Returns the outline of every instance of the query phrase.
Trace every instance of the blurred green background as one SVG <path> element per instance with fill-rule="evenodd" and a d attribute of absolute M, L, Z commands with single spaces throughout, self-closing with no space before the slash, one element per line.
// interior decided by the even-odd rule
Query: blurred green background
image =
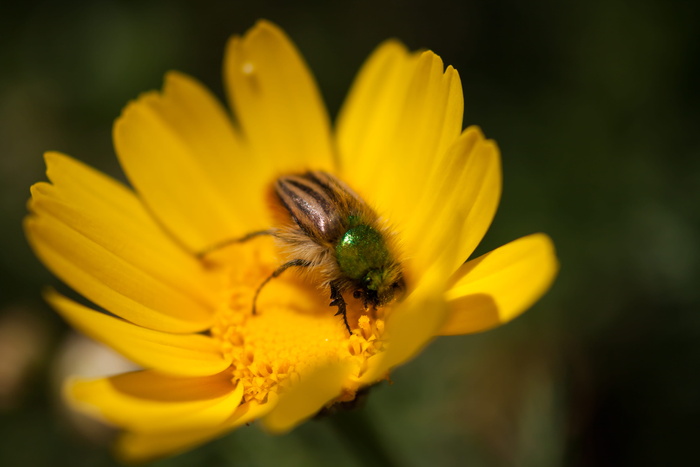
<path fill-rule="evenodd" d="M 39 298 L 42 286 L 57 283 L 29 250 L 20 228 L 31 183 L 44 179 L 43 151 L 60 150 L 122 179 L 111 144 L 111 124 L 126 103 L 143 91 L 160 88 L 164 73 L 173 68 L 194 75 L 221 96 L 220 67 L 226 38 L 249 28 L 260 16 L 279 23 L 293 38 L 313 69 L 333 116 L 363 60 L 380 41 L 395 36 L 412 48 L 431 48 L 461 73 L 466 101 L 465 124 L 479 124 L 502 148 L 505 190 L 497 217 L 478 254 L 537 230 L 552 235 L 563 267 L 552 291 L 525 315 L 505 327 L 484 334 L 438 339 L 416 359 L 393 373 L 394 384 L 375 387 L 363 412 L 376 427 L 376 438 L 399 465 L 412 466 L 670 466 L 692 464 L 700 431 L 700 251 L 700 140 L 697 136 L 700 125 L 700 2 L 651 0 L 528 1 L 274 1 L 84 1 L 4 3 L 0 23 L 0 466 L 115 466 L 98 428 L 77 429 L 62 412 L 57 394 L 62 364 L 75 336 Z M 177 458 L 158 462 L 159 466 L 363 465 L 326 421 L 310 421 L 286 436 L 272 438 L 253 425 Z"/>

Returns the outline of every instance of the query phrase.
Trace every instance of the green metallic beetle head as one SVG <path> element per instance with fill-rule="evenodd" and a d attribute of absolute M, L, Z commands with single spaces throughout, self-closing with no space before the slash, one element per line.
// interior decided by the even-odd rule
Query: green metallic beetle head
<path fill-rule="evenodd" d="M 399 266 L 390 253 L 385 242 L 384 238 L 380 232 L 368 225 L 356 225 L 345 232 L 335 249 L 338 266 L 343 274 L 357 283 L 358 288 L 363 291 L 354 293 L 356 298 L 364 297 L 365 305 L 371 304 L 376 306 L 380 306 L 388 303 L 393 299 L 398 289 L 404 288 Z"/>

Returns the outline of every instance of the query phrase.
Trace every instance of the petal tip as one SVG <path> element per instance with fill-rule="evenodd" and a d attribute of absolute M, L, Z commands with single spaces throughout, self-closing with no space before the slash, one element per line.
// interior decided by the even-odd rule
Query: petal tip
<path fill-rule="evenodd" d="M 244 41 L 247 42 L 256 40 L 261 37 L 267 36 L 274 39 L 279 39 L 288 40 L 286 34 L 283 29 L 273 22 L 266 19 L 260 19 L 244 34 Z"/>
<path fill-rule="evenodd" d="M 259 18 L 254 24 L 251 30 L 259 29 L 263 29 L 272 30 L 277 32 L 281 32 L 281 28 L 275 23 L 265 18 Z"/>
<path fill-rule="evenodd" d="M 477 138 L 477 140 L 481 140 L 485 139 L 485 136 L 480 126 L 476 125 L 469 125 L 464 131 L 464 135 L 470 134 L 475 135 L 473 136 Z"/>
<path fill-rule="evenodd" d="M 172 86 L 181 83 L 187 83 L 193 80 L 191 77 L 184 73 L 177 70 L 170 70 L 165 73 L 164 77 L 163 88 L 163 93 Z"/>
<path fill-rule="evenodd" d="M 43 157 L 44 155 L 44 160 L 47 166 L 58 163 L 63 160 L 72 159 L 65 154 L 58 151 L 45 151 Z"/>
<path fill-rule="evenodd" d="M 408 54 L 408 49 L 403 42 L 396 38 L 389 38 L 380 43 L 376 48 L 377 51 L 381 51 L 387 53 L 406 55 Z"/>
<path fill-rule="evenodd" d="M 539 232 L 530 236 L 533 240 L 540 244 L 540 248 L 542 249 L 544 253 L 548 255 L 550 260 L 552 261 L 553 275 L 552 280 L 560 268 L 560 263 L 557 254 L 556 247 L 552 238 L 545 233 Z"/>
<path fill-rule="evenodd" d="M 423 64 L 432 68 L 439 69 L 445 74 L 445 70 L 444 63 L 441 57 L 431 50 L 428 49 L 417 52 L 419 55 L 419 68 Z"/>

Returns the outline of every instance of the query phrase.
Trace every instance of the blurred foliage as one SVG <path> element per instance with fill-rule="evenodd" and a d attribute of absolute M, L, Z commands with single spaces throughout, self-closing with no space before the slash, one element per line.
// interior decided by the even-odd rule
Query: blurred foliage
<path fill-rule="evenodd" d="M 467 124 L 479 124 L 503 152 L 504 194 L 497 217 L 478 254 L 536 230 L 550 233 L 557 246 L 563 269 L 551 293 L 515 323 L 481 335 L 438 339 L 417 359 L 394 372 L 394 384 L 374 388 L 363 411 L 398 465 L 545 466 L 680 465 L 695 457 L 700 387 L 699 241 L 700 235 L 700 140 L 695 136 L 700 122 L 700 2 L 652 0 L 594 0 L 586 2 L 454 0 L 291 2 L 67 0 L 5 4 L 0 19 L 0 306 L 0 328 L 19 325 L 23 342 L 38 342 L 25 359 L 13 394 L 0 393 L 0 465 L 114 466 L 106 447 L 82 438 L 59 411 L 55 355 L 64 344 L 68 329 L 39 298 L 42 286 L 57 283 L 28 249 L 21 228 L 29 185 L 45 178 L 42 152 L 59 149 L 123 180 L 111 146 L 110 126 L 124 104 L 146 90 L 159 88 L 165 71 L 175 68 L 197 77 L 221 96 L 220 65 L 226 39 L 264 17 L 279 23 L 295 41 L 313 68 L 331 111 L 336 113 L 357 69 L 372 48 L 387 37 L 397 37 L 413 48 L 431 48 L 460 71 L 465 93 Z M 310 421 L 286 436 L 272 437 L 251 426 L 186 454 L 156 463 L 160 466 L 210 465 L 361 465 L 326 421 Z M 1 360 L 10 361 L 6 345 Z"/>

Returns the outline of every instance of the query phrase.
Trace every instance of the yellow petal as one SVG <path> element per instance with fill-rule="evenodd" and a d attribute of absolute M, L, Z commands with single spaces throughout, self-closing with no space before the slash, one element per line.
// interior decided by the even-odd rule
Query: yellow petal
<path fill-rule="evenodd" d="M 402 303 L 390 314 L 387 320 L 386 329 L 387 348 L 385 352 L 377 354 L 368 360 L 368 370 L 360 377 L 360 382 L 364 384 L 371 384 L 383 378 L 390 369 L 407 361 L 415 356 L 432 340 L 447 318 L 449 310 L 440 292 L 443 286 L 443 275 L 440 271 L 432 270 L 421 279 L 421 285 Z"/>
<path fill-rule="evenodd" d="M 231 105 L 244 134 L 260 164 L 267 164 L 264 172 L 269 182 L 281 174 L 309 169 L 331 170 L 333 166 L 329 121 L 325 108 L 312 76 L 296 48 L 282 30 L 267 21 L 259 21 L 243 38 L 233 37 L 228 43 L 224 65 L 224 81 Z"/>
<path fill-rule="evenodd" d="M 126 319 L 149 328 L 172 332 L 195 332 L 208 328 L 212 318 L 216 287 L 199 262 L 172 241 L 153 220 L 133 193 L 117 182 L 66 156 L 50 152 L 46 156 L 49 177 L 54 184 L 40 183 L 32 186 L 31 214 L 25 224 L 28 238 L 36 253 L 51 270 L 69 285 L 95 303 Z"/>
<path fill-rule="evenodd" d="M 409 55 L 401 44 L 391 41 L 378 48 L 362 69 L 340 114 L 338 124 L 338 141 L 343 175 L 348 183 L 369 199 L 381 213 L 386 213 L 391 219 L 403 222 L 410 217 L 412 203 L 423 196 L 424 179 L 431 174 L 447 149 L 460 134 L 462 122 L 463 102 L 461 86 L 457 72 L 451 66 L 444 70 L 442 60 L 431 51 Z"/>
<path fill-rule="evenodd" d="M 388 41 L 379 47 L 368 60 L 358 76 L 338 118 L 338 141 L 343 171 L 347 173 L 351 181 L 370 189 L 377 174 L 374 170 L 377 164 L 407 172 L 415 172 L 420 178 L 429 174 L 434 163 L 442 157 L 445 151 L 459 134 L 462 126 L 463 103 L 462 90 L 458 73 L 451 66 L 444 70 L 442 60 L 430 51 L 410 55 L 403 45 L 395 41 Z"/>
<path fill-rule="evenodd" d="M 239 405 L 243 394 L 243 388 L 232 385 L 230 371 L 210 376 L 200 377 L 174 377 L 147 370 L 123 374 L 107 378 L 71 381 L 66 388 L 66 395 L 73 405 L 119 427 L 132 431 L 145 432 L 171 431 L 200 429 L 220 425 L 229 418 Z"/>
<path fill-rule="evenodd" d="M 441 232 L 443 237 L 457 233 L 446 231 L 440 222 L 435 222 L 435 209 L 439 210 L 449 217 L 462 214 L 459 209 L 439 199 L 435 192 L 452 194 L 461 187 L 445 186 L 438 183 L 449 177 L 454 179 L 455 159 L 454 150 L 448 151 L 459 137 L 462 123 L 463 103 L 462 90 L 458 74 L 451 66 L 444 70 L 442 60 L 431 52 L 409 55 L 401 44 L 391 41 L 381 46 L 370 58 L 362 70 L 339 117 L 338 140 L 344 178 L 377 209 L 379 213 L 390 221 L 402 242 L 401 247 L 415 275 L 421 274 L 435 259 L 434 249 L 444 250 L 440 236 L 429 235 L 430 239 L 425 239 L 425 229 L 429 229 L 430 233 Z"/>
<path fill-rule="evenodd" d="M 126 462 L 146 462 L 181 452 L 220 436 L 229 431 L 263 416 L 273 407 L 275 403 L 257 404 L 251 402 L 240 406 L 230 417 L 227 421 L 219 425 L 208 428 L 182 431 L 167 431 L 151 433 L 125 433 L 120 437 L 116 446 L 117 456 Z"/>
<path fill-rule="evenodd" d="M 469 127 L 450 148 L 446 156 L 438 165 L 438 171 L 423 180 L 424 196 L 413 205 L 413 214 L 405 225 L 403 238 L 407 254 L 411 256 L 413 265 L 419 274 L 444 255 L 447 262 L 446 269 L 450 274 L 464 262 L 477 246 L 493 220 L 500 198 L 502 182 L 499 150 L 494 142 L 486 140 L 478 127 Z M 448 242 L 453 244 L 454 248 L 448 247 Z"/>
<path fill-rule="evenodd" d="M 465 334 L 477 332 L 492 328 L 512 320 L 528 308 L 549 289 L 559 269 L 552 240 L 544 234 L 534 234 L 516 240 L 480 257 L 465 263 L 455 274 L 452 287 L 446 292 L 446 297 L 452 310 L 448 320 L 438 334 L 443 335 Z"/>
<path fill-rule="evenodd" d="M 320 368 L 310 374 L 303 377 L 300 382 L 292 386 L 281 395 L 275 408 L 262 421 L 265 428 L 272 432 L 281 433 L 289 430 L 306 419 L 316 414 L 323 406 L 337 397 L 341 394 L 342 387 L 349 377 L 351 366 L 350 362 L 343 361 Z"/>
<path fill-rule="evenodd" d="M 392 132 L 398 126 L 408 87 L 416 65 L 416 57 L 409 54 L 404 45 L 392 39 L 379 46 L 366 62 L 354 82 L 350 92 L 338 116 L 337 127 L 337 138 L 343 173 L 353 185 L 370 180 L 374 172 L 366 170 L 369 163 L 383 164 L 386 159 Z"/>
<path fill-rule="evenodd" d="M 230 361 L 223 357 L 219 343 L 213 339 L 199 334 L 182 335 L 166 333 L 143 328 L 122 320 L 97 312 L 66 298 L 54 291 L 49 291 L 46 295 L 46 300 L 74 327 L 88 336 L 107 345 L 139 365 L 173 375 L 192 376 L 212 375 L 220 372 L 229 366 Z"/>
<path fill-rule="evenodd" d="M 471 150 L 464 147 L 461 139 L 453 146 L 454 153 L 463 156 L 455 158 L 454 163 L 462 167 L 461 179 L 456 181 L 459 188 L 453 188 L 453 195 L 457 198 L 454 203 L 459 203 L 458 214 L 463 216 L 463 223 L 459 234 L 458 251 L 455 255 L 455 265 L 460 264 L 470 256 L 481 241 L 493 221 L 500 200 L 502 189 L 502 173 L 499 149 L 493 140 L 485 140 L 478 127 L 469 127 L 464 133 L 465 138 L 469 138 L 470 131 L 477 135 L 475 143 Z M 464 192 L 459 192 L 460 187 Z"/>
<path fill-rule="evenodd" d="M 251 180 L 251 173 L 256 173 L 250 163 L 253 159 L 244 147 L 235 131 L 229 118 L 217 100 L 200 84 L 190 77 L 177 73 L 169 73 L 162 93 L 150 92 L 128 105 L 115 123 L 113 133 L 115 148 L 121 164 L 130 180 L 152 211 L 174 236 L 192 251 L 200 251 L 216 243 L 267 227 L 268 221 L 262 192 L 264 187 L 259 180 Z"/>

